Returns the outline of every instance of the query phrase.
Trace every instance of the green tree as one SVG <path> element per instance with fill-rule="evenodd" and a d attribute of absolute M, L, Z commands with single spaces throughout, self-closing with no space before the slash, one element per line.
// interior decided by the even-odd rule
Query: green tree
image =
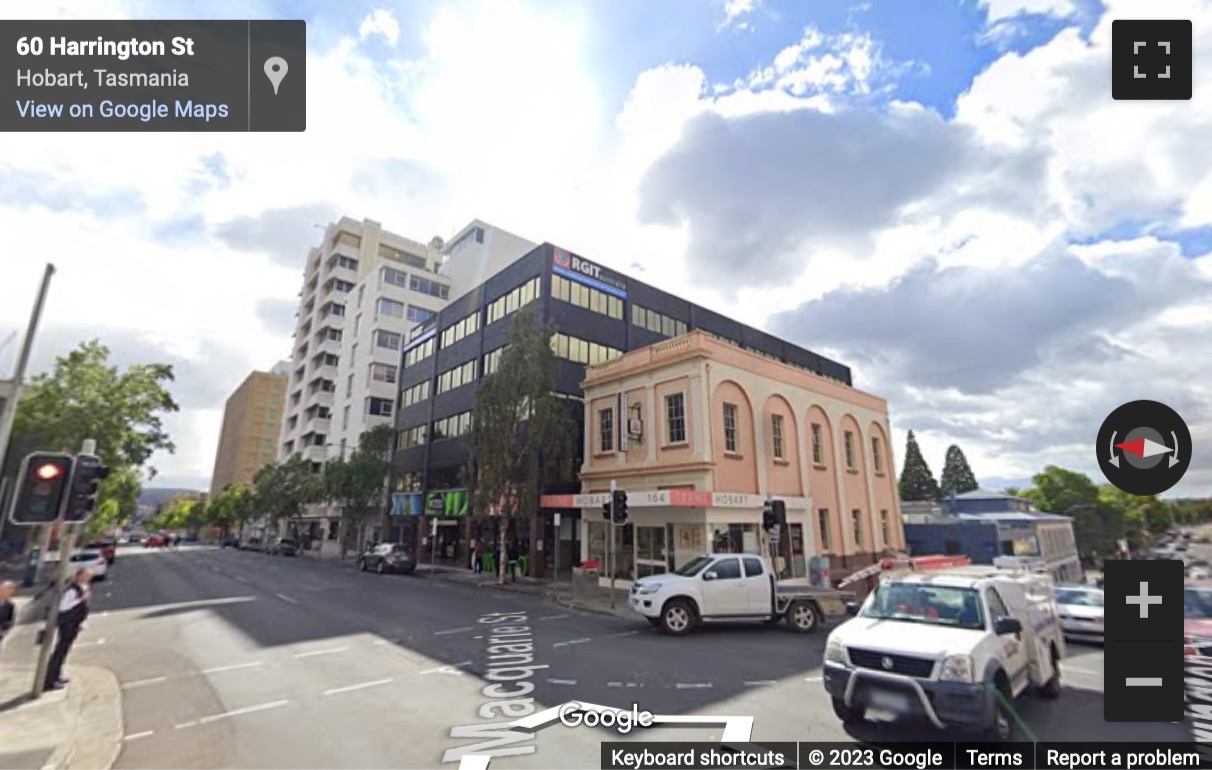
<path fill-rule="evenodd" d="M 569 401 L 555 397 L 553 390 L 560 363 L 552 348 L 553 327 L 540 325 L 532 305 L 515 313 L 508 342 L 495 372 L 485 377 L 476 392 L 470 435 L 466 438 L 474 469 L 470 475 L 474 511 L 482 515 L 499 505 L 502 533 L 514 531 L 515 517 L 537 509 L 543 484 L 572 477 L 576 455 L 577 425 L 569 410 Z M 500 560 L 498 581 L 505 581 L 505 559 Z"/>
<path fill-rule="evenodd" d="M 323 496 L 326 500 L 341 505 L 342 559 L 351 546 L 357 548 L 356 540 L 367 519 L 376 513 L 384 513 L 387 497 L 387 479 L 391 469 L 391 452 L 394 440 L 394 430 L 391 425 L 381 425 L 364 432 L 360 437 L 358 447 L 346 458 L 331 460 L 325 465 L 322 480 Z"/>
<path fill-rule="evenodd" d="M 939 486 L 920 450 L 914 433 L 911 429 L 908 433 L 904 464 L 899 482 L 899 495 L 903 501 L 934 501 L 939 499 Z"/>
<path fill-rule="evenodd" d="M 1128 530 L 1123 508 L 1108 502 L 1106 495 L 1100 495 L 1099 489 L 1089 477 L 1081 473 L 1050 465 L 1033 477 L 1034 488 L 1029 494 L 1040 510 L 1072 517 L 1077 548 L 1086 563 L 1117 553 L 1119 540 L 1124 538 Z"/>
<path fill-rule="evenodd" d="M 297 453 L 279 465 L 267 464 L 256 473 L 253 484 L 252 503 L 259 517 L 273 521 L 297 521 L 302 515 L 306 506 L 324 499 L 320 475 L 313 472 L 310 462 Z"/>
<path fill-rule="evenodd" d="M 111 468 L 142 468 L 156 451 L 173 452 L 175 448 L 163 426 L 162 416 L 179 410 L 167 387 L 174 378 L 172 367 L 166 364 L 141 364 L 131 366 L 124 371 L 109 363 L 110 350 L 94 339 L 83 344 L 66 356 L 57 359 L 51 372 L 37 376 L 20 399 L 14 422 L 13 437 L 16 446 L 76 452 L 84 439 L 96 439 L 98 457 Z M 155 476 L 155 468 L 148 468 L 148 478 Z"/>
<path fill-rule="evenodd" d="M 944 497 L 954 493 L 958 495 L 976 490 L 979 486 L 964 454 L 958 445 L 953 444 L 946 450 L 944 467 L 940 480 L 940 494 Z"/>
<path fill-rule="evenodd" d="M 207 523 L 220 529 L 221 540 L 227 540 L 233 528 L 250 520 L 255 512 L 250 488 L 241 484 L 231 484 L 226 487 L 214 498 L 209 500 L 207 508 Z"/>

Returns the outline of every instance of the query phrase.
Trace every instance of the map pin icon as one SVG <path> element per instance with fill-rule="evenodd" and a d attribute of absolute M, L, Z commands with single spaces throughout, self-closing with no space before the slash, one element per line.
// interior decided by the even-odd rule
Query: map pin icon
<path fill-rule="evenodd" d="M 287 63 L 283 58 L 275 56 L 267 59 L 264 65 L 264 70 L 274 89 L 275 95 L 277 95 L 280 84 L 287 73 L 288 69 Z"/>

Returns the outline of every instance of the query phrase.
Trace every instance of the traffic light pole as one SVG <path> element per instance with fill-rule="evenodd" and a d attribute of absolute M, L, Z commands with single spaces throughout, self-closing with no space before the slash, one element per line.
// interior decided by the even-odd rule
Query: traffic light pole
<path fill-rule="evenodd" d="M 13 391 L 10 398 L 5 399 L 0 414 L 0 475 L 2 475 L 15 417 L 33 344 L 46 300 L 51 279 L 55 271 L 54 264 L 47 263 L 37 298 L 33 308 L 13 375 Z"/>
<path fill-rule="evenodd" d="M 614 479 L 610 481 L 610 511 L 611 515 L 608 524 L 608 556 L 607 561 L 610 574 L 610 604 L 612 611 L 616 604 L 616 596 L 615 583 L 616 579 L 615 536 L 615 493 L 617 489 L 617 483 Z"/>
<path fill-rule="evenodd" d="M 49 592 L 49 604 L 46 622 L 44 626 L 31 696 L 34 701 L 43 695 L 51 650 L 55 642 L 60 602 L 67 585 L 67 580 L 76 537 L 76 525 L 66 522 L 66 515 L 71 495 L 69 486 L 69 492 L 60 508 L 56 522 L 59 534 L 59 561 L 54 584 L 54 591 Z M 96 442 L 92 439 L 84 439 L 80 453 L 90 455 L 95 452 Z"/>

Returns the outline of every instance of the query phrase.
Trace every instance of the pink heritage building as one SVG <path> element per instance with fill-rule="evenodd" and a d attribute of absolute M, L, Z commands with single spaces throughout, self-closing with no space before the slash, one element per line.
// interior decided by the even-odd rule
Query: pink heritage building
<path fill-rule="evenodd" d="M 581 495 L 544 495 L 544 508 L 581 508 L 581 561 L 600 561 L 605 576 L 606 523 L 601 512 L 613 479 L 628 494 L 629 522 L 616 530 L 617 578 L 626 580 L 676 569 L 695 556 L 714 551 L 777 554 L 779 569 L 785 577 L 807 577 L 814 556 L 825 556 L 833 580 L 874 562 L 886 550 L 904 550 L 905 542 L 890 443 L 887 405 L 885 400 L 695 331 L 587 368 L 584 382 L 585 445 Z M 785 501 L 788 527 L 773 548 L 761 524 L 767 494 Z"/>

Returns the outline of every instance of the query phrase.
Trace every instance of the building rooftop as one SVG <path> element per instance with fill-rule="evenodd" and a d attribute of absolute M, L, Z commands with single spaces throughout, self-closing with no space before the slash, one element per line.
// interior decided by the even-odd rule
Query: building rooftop
<path fill-rule="evenodd" d="M 956 500 L 980 500 L 999 499 L 1018 500 L 1027 499 L 1006 494 L 982 488 L 955 495 Z"/>
<path fill-rule="evenodd" d="M 1003 512 L 973 513 L 960 513 L 955 517 L 962 521 L 979 521 L 1020 522 L 1047 521 L 1071 521 L 1072 517 L 1044 512 L 1021 512 L 1005 511 Z"/>

